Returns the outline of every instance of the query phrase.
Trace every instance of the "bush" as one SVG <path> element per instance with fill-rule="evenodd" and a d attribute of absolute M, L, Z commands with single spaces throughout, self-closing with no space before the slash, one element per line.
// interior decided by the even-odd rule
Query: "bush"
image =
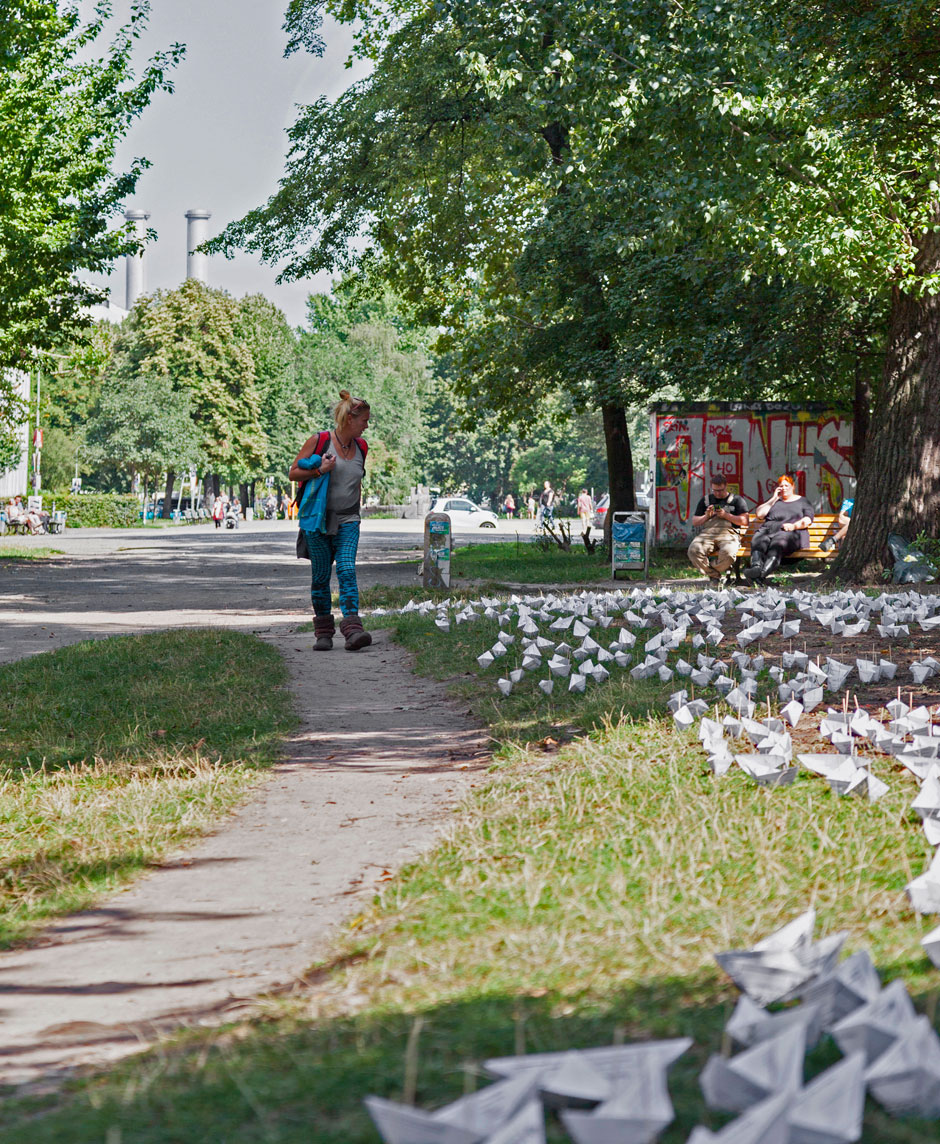
<path fill-rule="evenodd" d="M 134 494 L 94 493 L 74 495 L 68 493 L 54 497 L 56 509 L 67 512 L 67 527 L 131 527 L 140 524 L 141 501 Z M 44 508 L 51 509 L 52 500 L 47 496 L 44 500 Z"/>

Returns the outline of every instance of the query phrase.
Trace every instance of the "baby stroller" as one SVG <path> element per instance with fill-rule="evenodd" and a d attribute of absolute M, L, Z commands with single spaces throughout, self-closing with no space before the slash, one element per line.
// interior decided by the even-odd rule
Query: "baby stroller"
<path fill-rule="evenodd" d="M 237 502 L 230 502 L 225 506 L 224 517 L 224 524 L 226 529 L 238 529 L 240 517 L 239 512 L 239 506 Z"/>

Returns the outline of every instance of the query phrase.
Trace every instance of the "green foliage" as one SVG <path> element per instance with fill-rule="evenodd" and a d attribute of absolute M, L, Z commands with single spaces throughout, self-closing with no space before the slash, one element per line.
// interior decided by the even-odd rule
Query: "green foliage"
<path fill-rule="evenodd" d="M 181 408 L 185 402 L 198 432 L 198 446 L 211 470 L 236 480 L 263 470 L 266 444 L 260 420 L 260 402 L 251 347 L 239 334 L 246 324 L 238 303 L 223 291 L 212 289 L 191 278 L 174 291 L 160 291 L 140 299 L 119 332 L 109 373 L 109 384 L 147 378 L 156 386 L 156 379 L 163 377 L 174 396 L 170 404 Z M 189 441 L 183 441 L 181 453 L 189 453 Z"/>
<path fill-rule="evenodd" d="M 78 495 L 64 493 L 55 495 L 56 508 L 67 512 L 67 528 L 86 527 L 109 527 L 113 528 L 134 527 L 140 523 L 141 502 L 136 495 L 111 493 L 85 493 Z"/>
<path fill-rule="evenodd" d="M 41 465 L 42 484 L 44 489 L 57 490 L 69 487 L 71 479 L 75 474 L 75 466 L 78 453 L 78 445 L 75 439 L 61 429 L 52 426 L 44 431 Z"/>
<path fill-rule="evenodd" d="M 405 495 L 421 474 L 419 457 L 424 431 L 422 410 L 430 384 L 430 359 L 426 348 L 427 332 L 415 324 L 407 308 L 387 294 L 375 298 L 359 290 L 356 280 L 338 283 L 331 295 L 311 295 L 308 304 L 308 329 L 299 332 L 297 388 L 306 413 L 294 434 L 291 461 L 305 435 L 332 425 L 331 409 L 343 388 L 371 402 L 372 414 L 368 435 L 367 490 L 387 503 Z"/>
<path fill-rule="evenodd" d="M 170 88 L 168 75 L 183 53 L 178 45 L 153 57 L 135 78 L 134 48 L 149 16 L 147 0 L 133 4 L 130 18 L 102 52 L 98 48 L 107 13 L 105 4 L 86 22 L 76 8 L 45 0 L 12 0 L 5 5 L 0 33 L 0 120 L 3 124 L 0 175 L 0 366 L 21 364 L 37 350 L 51 349 L 61 338 L 88 322 L 81 309 L 102 295 L 82 280 L 80 271 L 105 269 L 118 257 L 137 248 L 122 219 L 113 221 L 146 164 L 136 159 L 124 174 L 112 170 L 116 147 L 157 90 Z"/>
<path fill-rule="evenodd" d="M 175 389 L 169 376 L 157 373 L 140 373 L 117 377 L 101 394 L 88 430 L 88 452 L 95 460 L 134 472 L 143 477 L 146 484 L 157 479 L 163 471 L 196 468 L 203 459 L 199 436 L 191 414 L 189 393 L 184 389 Z"/>
<path fill-rule="evenodd" d="M 260 426 L 266 440 L 265 463 L 258 476 L 271 476 L 282 482 L 297 452 L 297 438 L 307 421 L 303 399 L 297 385 L 297 338 L 282 312 L 264 296 L 256 294 L 244 296 L 238 303 L 237 337 L 251 353 L 258 396 Z"/>
<path fill-rule="evenodd" d="M 13 468 L 19 463 L 22 452 L 21 441 L 17 433 L 17 427 L 26 420 L 27 412 L 26 404 L 13 389 L 11 380 L 0 373 L 0 475 Z"/>

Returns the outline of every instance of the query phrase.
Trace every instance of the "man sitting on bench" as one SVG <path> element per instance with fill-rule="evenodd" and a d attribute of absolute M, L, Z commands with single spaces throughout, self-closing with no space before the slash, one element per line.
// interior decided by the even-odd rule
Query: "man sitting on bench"
<path fill-rule="evenodd" d="M 716 473 L 711 479 L 709 496 L 700 500 L 692 519 L 693 526 L 701 529 L 688 548 L 688 556 L 691 563 L 712 581 L 718 582 L 724 573 L 730 570 L 736 557 L 740 541 L 740 533 L 748 525 L 748 509 L 743 497 L 729 493 L 725 476 Z M 713 553 L 717 554 L 715 564 L 710 563 L 709 558 Z"/>

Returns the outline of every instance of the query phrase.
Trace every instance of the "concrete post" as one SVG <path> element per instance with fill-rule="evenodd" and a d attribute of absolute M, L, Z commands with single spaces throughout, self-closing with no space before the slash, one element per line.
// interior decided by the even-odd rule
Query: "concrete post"
<path fill-rule="evenodd" d="M 132 309 L 139 296 L 146 290 L 144 255 L 143 249 L 140 254 L 126 256 L 126 295 L 125 304 L 128 311 Z M 150 217 L 150 213 L 140 210 L 127 210 L 124 215 L 125 219 L 132 224 L 135 236 L 143 243 L 146 236 L 146 222 Z"/>
<path fill-rule="evenodd" d="M 193 278 L 205 283 L 207 282 L 207 267 L 208 259 L 206 255 L 196 251 L 196 248 L 208 239 L 208 221 L 211 217 L 211 212 L 204 209 L 191 209 L 186 212 L 187 226 L 187 260 L 186 275 L 187 279 Z"/>

